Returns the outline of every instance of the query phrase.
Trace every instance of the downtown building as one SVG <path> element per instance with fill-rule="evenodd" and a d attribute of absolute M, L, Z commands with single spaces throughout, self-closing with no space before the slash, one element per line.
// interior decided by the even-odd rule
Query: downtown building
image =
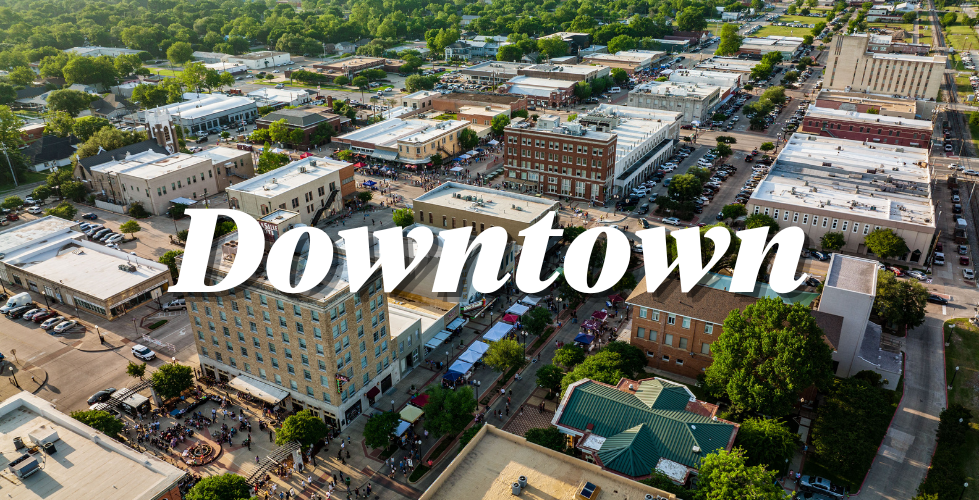
<path fill-rule="evenodd" d="M 836 36 L 829 46 L 828 59 L 824 79 L 826 89 L 844 90 L 848 92 L 861 92 L 926 99 L 935 97 L 938 93 L 943 80 L 947 57 L 940 55 L 911 55 L 907 54 L 874 52 L 869 47 L 871 38 L 865 34 Z"/>
<path fill-rule="evenodd" d="M 928 120 L 913 119 L 829 108 L 822 108 L 810 104 L 806 115 L 800 123 L 800 132 L 830 137 L 860 141 L 869 144 L 890 144 L 920 148 L 929 147 L 935 124 Z"/>
<path fill-rule="evenodd" d="M 634 107 L 678 112 L 682 114 L 682 121 L 686 124 L 696 123 L 704 123 L 712 117 L 714 111 L 721 102 L 722 87 L 697 83 L 685 83 L 669 81 L 664 82 L 650 81 L 637 86 L 628 93 L 628 105 Z"/>

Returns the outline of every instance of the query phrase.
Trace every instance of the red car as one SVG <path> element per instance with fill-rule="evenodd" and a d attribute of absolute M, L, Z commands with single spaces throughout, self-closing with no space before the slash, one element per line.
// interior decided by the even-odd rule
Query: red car
<path fill-rule="evenodd" d="M 943 243 L 939 242 L 935 244 L 937 245 L 936 246 L 935 251 L 938 252 L 943 252 Z"/>
<path fill-rule="evenodd" d="M 888 266 L 887 269 L 888 270 L 892 272 L 897 276 L 899 277 L 903 275 L 903 271 L 899 268 L 892 266 Z"/>
<path fill-rule="evenodd" d="M 970 264 L 970 258 L 967 256 L 960 256 L 959 263 L 960 261 L 960 265 L 967 266 Z"/>
<path fill-rule="evenodd" d="M 35 323 L 41 323 L 47 319 L 55 316 L 57 314 L 53 311 L 50 310 L 37 314 L 32 317 L 32 321 Z"/>
<path fill-rule="evenodd" d="M 11 213 L 12 214 L 8 214 L 6 217 L 8 221 L 15 221 L 19 220 L 19 216 L 17 214 Z"/>

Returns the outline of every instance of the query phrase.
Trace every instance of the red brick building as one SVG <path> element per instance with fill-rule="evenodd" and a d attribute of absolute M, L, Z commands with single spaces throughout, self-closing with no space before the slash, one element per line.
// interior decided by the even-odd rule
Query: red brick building
<path fill-rule="evenodd" d="M 739 294 L 708 286 L 696 286 L 688 293 L 681 292 L 679 279 L 670 278 L 653 293 L 648 293 L 646 279 L 644 278 L 625 302 L 631 307 L 632 327 L 630 343 L 646 352 L 648 366 L 692 378 L 703 372 L 712 362 L 710 345 L 722 334 L 724 320 L 730 311 L 743 308 L 757 301 L 757 297 Z M 826 341 L 835 351 L 840 339 L 843 317 L 812 310 L 813 316 L 824 332 Z"/>
<path fill-rule="evenodd" d="M 527 97 L 508 94 L 484 94 L 462 93 L 451 93 L 433 97 L 431 104 L 433 109 L 446 112 L 457 113 L 462 107 L 477 106 L 489 106 L 496 107 L 505 106 L 509 107 L 511 112 L 519 110 L 527 110 Z"/>
<path fill-rule="evenodd" d="M 913 147 L 929 147 L 934 125 L 931 121 L 844 110 L 811 106 L 800 124 L 800 132 L 830 137 L 874 143 L 889 144 Z"/>
<path fill-rule="evenodd" d="M 542 115 L 535 123 L 530 121 L 519 121 L 506 128 L 504 133 L 505 153 L 505 181 L 523 186 L 525 192 L 542 193 L 569 197 L 581 200 L 604 202 L 611 189 L 616 158 L 617 135 L 589 130 L 576 123 L 561 124 L 559 117 L 552 115 Z"/>
<path fill-rule="evenodd" d="M 311 144 L 311 137 L 322 124 L 329 124 L 338 135 L 350 122 L 349 118 L 331 113 L 324 107 L 314 107 L 306 106 L 301 108 L 277 110 L 256 120 L 256 129 L 268 129 L 270 124 L 281 119 L 286 120 L 286 127 L 291 130 L 299 129 L 303 131 L 304 139 L 301 146 L 313 146 L 319 144 Z"/>

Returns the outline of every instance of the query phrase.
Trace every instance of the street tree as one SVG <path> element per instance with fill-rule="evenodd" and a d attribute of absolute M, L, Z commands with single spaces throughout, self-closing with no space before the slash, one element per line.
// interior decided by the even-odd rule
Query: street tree
<path fill-rule="evenodd" d="M 119 229 L 120 233 L 129 234 L 131 239 L 133 239 L 133 234 L 140 231 L 141 227 L 136 220 L 129 220 L 120 225 Z"/>
<path fill-rule="evenodd" d="M 460 132 L 459 139 L 460 145 L 464 150 L 468 151 L 477 146 L 479 142 L 479 138 L 475 131 L 469 128 L 465 128 Z"/>
<path fill-rule="evenodd" d="M 551 324 L 553 319 L 551 313 L 547 308 L 538 306 L 532 309 L 521 318 L 521 322 L 524 328 L 532 335 L 539 336 L 543 334 L 547 326 Z"/>
<path fill-rule="evenodd" d="M 50 197 L 52 193 L 51 188 L 46 185 L 40 185 L 32 191 L 31 196 L 36 200 L 43 201 Z"/>
<path fill-rule="evenodd" d="M 251 488 L 245 477 L 231 473 L 227 473 L 222 475 L 208 476 L 204 477 L 199 481 L 189 490 L 185 496 L 186 500 L 246 500 L 251 498 Z"/>
<path fill-rule="evenodd" d="M 566 370 L 570 370 L 585 360 L 586 356 L 584 350 L 580 347 L 574 344 L 566 344 L 555 351 L 553 362 Z"/>
<path fill-rule="evenodd" d="M 139 364 L 129 361 L 126 370 L 127 375 L 141 380 L 145 377 L 146 363 Z"/>
<path fill-rule="evenodd" d="M 502 135 L 505 127 L 507 127 L 510 123 L 510 118 L 503 114 L 501 114 L 494 117 L 491 122 L 491 128 L 494 134 L 498 136 Z"/>
<path fill-rule="evenodd" d="M 618 291 L 633 290 L 637 285 L 638 287 L 638 282 L 635 276 L 632 272 L 626 272 L 614 286 L 613 288 Z"/>
<path fill-rule="evenodd" d="M 366 445 L 371 448 L 385 448 L 391 443 L 391 439 L 396 428 L 400 420 L 400 416 L 397 412 L 392 411 L 376 414 L 367 420 L 363 433 Z"/>
<path fill-rule="evenodd" d="M 69 180 L 70 181 L 65 181 L 60 184 L 59 189 L 60 193 L 63 198 L 73 200 L 77 202 L 81 202 L 87 194 L 85 187 L 81 182 Z M 72 205 L 67 209 L 73 216 L 77 211 Z"/>
<path fill-rule="evenodd" d="M 624 377 L 629 377 L 628 373 L 623 370 L 624 361 L 619 353 L 603 350 L 589 357 L 579 364 L 570 372 L 565 375 L 561 383 L 561 390 L 562 396 L 570 385 L 585 378 L 612 385 L 616 384 Z"/>
<path fill-rule="evenodd" d="M 814 384 L 823 388 L 832 377 L 832 349 L 823 341 L 823 332 L 808 309 L 800 304 L 787 305 L 781 299 L 763 298 L 742 310 L 732 310 L 724 321 L 723 332 L 711 346 L 712 364 L 706 369 L 705 382 L 710 391 L 717 395 L 726 395 L 736 409 L 758 412 L 775 417 L 784 416 L 790 411 L 798 393 Z"/>
<path fill-rule="evenodd" d="M 563 241 L 569 244 L 573 242 L 576 238 L 586 231 L 585 227 L 577 226 L 564 226 L 562 237 Z"/>
<path fill-rule="evenodd" d="M 120 420 L 107 411 L 99 410 L 89 410 L 85 411 L 74 411 L 69 415 L 80 422 L 111 437 L 116 438 L 120 432 L 124 429 L 125 424 Z"/>
<path fill-rule="evenodd" d="M 179 276 L 179 270 L 176 266 L 176 258 L 183 254 L 183 250 L 169 250 L 162 256 L 158 260 L 159 262 L 168 266 L 171 272 L 172 277 L 175 279 Z"/>
<path fill-rule="evenodd" d="M 561 382 L 564 376 L 564 371 L 558 366 L 551 364 L 547 364 L 538 369 L 536 380 L 538 385 L 546 389 L 550 392 L 556 392 L 560 390 L 561 386 Z"/>
<path fill-rule="evenodd" d="M 874 303 L 874 307 L 878 315 L 896 328 L 900 333 L 909 328 L 914 328 L 923 324 L 925 317 L 925 310 L 929 293 L 927 289 L 916 280 L 897 280 L 893 272 L 883 270 L 878 271 L 877 292 Z"/>
<path fill-rule="evenodd" d="M 186 42 L 176 42 L 167 49 L 166 55 L 169 62 L 176 66 L 179 66 L 191 60 L 193 56 L 193 49 L 190 43 Z"/>
<path fill-rule="evenodd" d="M 263 151 L 259 157 L 258 165 L 256 170 L 259 174 L 271 171 L 281 167 L 289 162 L 289 156 L 285 154 L 273 152 L 269 143 L 265 143 Z"/>
<path fill-rule="evenodd" d="M 721 211 L 722 217 L 725 219 L 735 219 L 739 217 L 747 215 L 747 210 L 745 206 L 741 204 L 735 203 L 724 206 Z"/>
<path fill-rule="evenodd" d="M 414 214 L 412 209 L 408 208 L 404 208 L 400 209 L 393 210 L 392 216 L 394 223 L 400 227 L 404 228 L 409 226 L 414 223 Z"/>
<path fill-rule="evenodd" d="M 9 210 L 13 210 L 18 208 L 24 205 L 24 200 L 18 196 L 9 196 L 5 198 L 0 206 L 5 209 Z"/>
<path fill-rule="evenodd" d="M 303 410 L 286 418 L 281 427 L 275 435 L 275 441 L 276 445 L 281 446 L 293 441 L 298 441 L 305 448 L 325 438 L 328 434 L 328 428 L 322 419 L 318 417 L 309 410 Z"/>
<path fill-rule="evenodd" d="M 184 391 L 194 386 L 194 376 L 192 368 L 190 366 L 173 363 L 165 363 L 156 371 L 151 375 L 151 379 L 154 389 L 163 400 L 168 400 L 179 396 Z"/>
<path fill-rule="evenodd" d="M 909 251 L 905 240 L 891 229 L 887 228 L 883 228 L 872 231 L 864 238 L 864 242 L 867 248 L 877 256 L 882 259 L 886 259 L 903 255 Z"/>
<path fill-rule="evenodd" d="M 764 152 L 768 152 L 774 150 L 775 146 L 773 142 L 763 142 L 759 147 L 760 150 Z"/>
<path fill-rule="evenodd" d="M 721 449 L 702 458 L 700 465 L 698 487 L 695 492 L 695 500 L 741 500 L 747 498 L 755 500 L 784 500 L 787 496 L 781 485 L 776 482 L 774 472 L 767 471 L 763 466 L 749 466 L 746 462 L 743 450 L 737 449 L 730 451 Z"/>
<path fill-rule="evenodd" d="M 834 231 L 825 233 L 820 239 L 821 248 L 830 251 L 839 251 L 845 244 L 845 237 L 844 233 Z"/>
<path fill-rule="evenodd" d="M 760 213 L 758 214 L 753 214 L 747 217 L 745 224 L 746 229 L 752 229 L 766 226 L 770 228 L 769 234 L 773 234 L 779 231 L 779 224 L 770 216 Z"/>
<path fill-rule="evenodd" d="M 728 23 L 722 26 L 720 32 L 720 41 L 714 54 L 723 56 L 732 55 L 739 51 L 744 38 L 739 34 L 737 25 Z"/>
<path fill-rule="evenodd" d="M 525 436 L 527 441 L 562 453 L 567 449 L 567 436 L 560 431 L 557 427 L 550 426 L 543 428 L 533 428 L 526 431 Z"/>
<path fill-rule="evenodd" d="M 78 210 L 74 205 L 66 201 L 63 201 L 58 205 L 45 211 L 46 216 L 47 215 L 58 217 L 67 220 L 74 220 L 74 217 Z"/>
<path fill-rule="evenodd" d="M 53 111 L 64 111 L 73 117 L 77 117 L 79 113 L 89 108 L 93 99 L 91 95 L 85 92 L 70 89 L 54 90 L 48 94 L 47 101 L 48 107 Z"/>
<path fill-rule="evenodd" d="M 525 359 L 525 349 L 517 340 L 505 338 L 498 341 L 489 343 L 489 347 L 484 357 L 483 362 L 488 366 L 497 371 L 505 374 L 508 370 L 523 363 Z"/>
<path fill-rule="evenodd" d="M 447 434 L 456 434 L 462 431 L 471 420 L 477 404 L 471 387 L 465 386 L 454 390 L 440 386 L 432 386 L 425 392 L 429 397 L 428 403 L 424 406 L 423 410 L 426 416 L 426 428 L 437 438 Z"/>
<path fill-rule="evenodd" d="M 621 362 L 619 366 L 628 376 L 633 377 L 643 372 L 646 365 L 646 356 L 643 351 L 627 342 L 619 341 L 610 341 L 601 351 L 618 354 L 621 358 Z"/>
<path fill-rule="evenodd" d="M 682 203 L 690 201 L 701 195 L 702 187 L 702 183 L 699 178 L 691 174 L 680 174 L 674 176 L 668 188 L 668 193 Z"/>
<path fill-rule="evenodd" d="M 733 154 L 733 148 L 729 145 L 723 142 L 717 142 L 716 147 L 717 152 L 720 157 L 727 157 Z"/>
<path fill-rule="evenodd" d="M 786 473 L 788 460 L 792 458 L 798 445 L 798 435 L 792 432 L 784 422 L 776 419 L 758 418 L 748 418 L 742 422 L 736 438 L 735 446 L 744 449 L 746 464 L 750 466 L 762 466 L 769 470 Z"/>
<path fill-rule="evenodd" d="M 629 78 L 628 73 L 624 69 L 618 68 L 613 68 L 610 73 L 611 76 L 616 83 L 622 83 L 626 82 Z"/>

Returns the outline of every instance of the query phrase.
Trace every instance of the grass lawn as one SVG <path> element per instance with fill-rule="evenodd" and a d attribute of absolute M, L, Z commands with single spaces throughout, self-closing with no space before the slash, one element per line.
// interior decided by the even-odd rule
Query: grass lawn
<path fill-rule="evenodd" d="M 977 105 L 977 101 L 973 100 L 971 101 L 967 100 L 968 96 L 975 95 L 970 82 L 968 74 L 958 74 L 955 79 L 957 92 L 960 102 L 972 105 Z M 960 61 L 957 65 L 961 65 Z"/>
<path fill-rule="evenodd" d="M 753 36 L 760 38 L 771 36 L 786 36 L 803 37 L 806 35 L 811 35 L 811 28 L 794 28 L 782 26 L 766 26 L 755 32 Z"/>
<path fill-rule="evenodd" d="M 150 67 L 149 69 L 152 73 L 161 75 L 165 76 L 178 77 L 181 75 L 182 71 L 173 70 L 164 68 L 156 68 Z"/>
<path fill-rule="evenodd" d="M 949 27 L 947 39 L 949 44 L 956 49 L 960 51 L 970 49 L 979 49 L 979 38 L 977 38 L 973 29 L 966 26 L 957 26 Z"/>
<path fill-rule="evenodd" d="M 969 409 L 973 414 L 970 433 L 967 440 L 968 452 L 963 454 L 964 469 L 968 482 L 974 484 L 979 478 L 979 329 L 974 328 L 965 318 L 948 321 L 956 325 L 949 335 L 949 330 L 946 326 L 946 342 L 951 343 L 945 350 L 945 356 L 947 381 L 954 382 L 952 388 L 948 392 L 949 404 L 958 403 Z M 979 500 L 979 488 L 966 488 L 963 500 Z M 955 366 L 959 366 L 959 371 L 952 381 Z"/>
<path fill-rule="evenodd" d="M 25 184 L 29 184 L 33 183 L 46 181 L 47 177 L 49 174 L 45 172 L 38 172 L 31 170 L 24 174 L 24 179 L 20 181 L 21 186 L 14 186 L 13 184 L 9 183 L 0 184 L 0 194 L 18 189 Z"/>
<path fill-rule="evenodd" d="M 804 24 L 816 24 L 826 20 L 823 18 L 811 17 L 807 16 L 803 16 L 781 15 L 775 22 L 790 23 L 794 22 Z"/>

